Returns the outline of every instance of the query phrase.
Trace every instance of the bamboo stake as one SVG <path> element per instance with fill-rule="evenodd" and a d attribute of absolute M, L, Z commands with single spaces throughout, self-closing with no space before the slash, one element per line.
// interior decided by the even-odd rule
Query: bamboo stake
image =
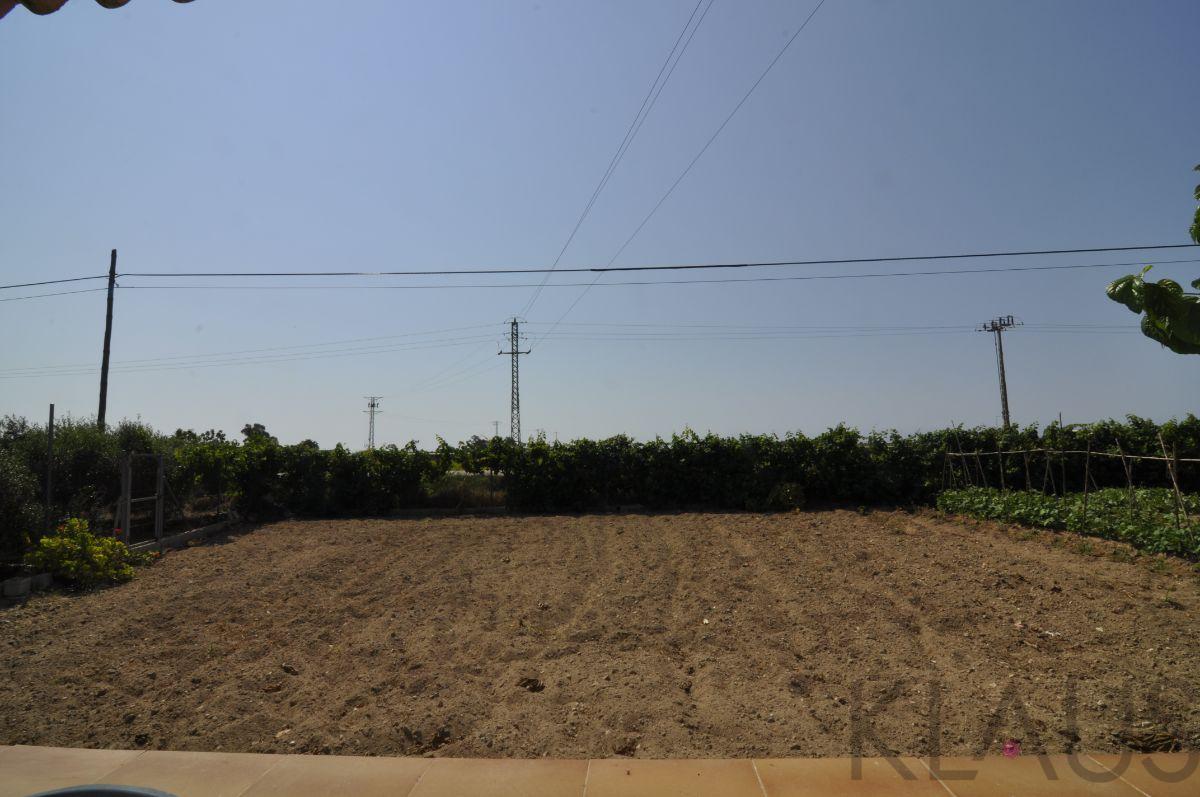
<path fill-rule="evenodd" d="M 1085 459 L 1085 468 L 1083 490 L 1083 514 L 1082 521 L 1084 529 L 1086 529 L 1088 508 L 1090 465 L 1090 460 L 1091 438 L 1089 435 L 1087 446 L 1087 453 Z"/>
<path fill-rule="evenodd" d="M 999 473 L 999 478 L 1002 491 L 1007 492 L 1004 470 L 1004 465 L 1003 454 L 1000 446 L 998 442 L 997 446 L 997 450 Z"/>
<path fill-rule="evenodd" d="M 1028 452 L 1022 452 L 1023 457 L 1026 486 L 1026 491 L 1031 492 L 1032 490 L 1029 463 L 1029 456 Z"/>
<path fill-rule="evenodd" d="M 1123 449 L 1118 442 L 1117 446 L 1121 456 L 1121 460 L 1127 479 L 1127 488 L 1129 501 L 1130 515 L 1130 522 L 1133 523 L 1135 515 L 1135 497 L 1130 463 L 1128 461 L 1124 455 Z"/>
<path fill-rule="evenodd" d="M 983 469 L 979 450 L 976 450 L 975 454 L 974 454 L 979 475 L 984 488 L 988 488 L 989 487 L 986 475 Z"/>
<path fill-rule="evenodd" d="M 956 429 L 954 433 L 957 447 L 958 447 L 959 455 L 963 470 L 964 475 L 964 479 L 968 487 L 973 487 L 974 485 L 970 475 L 965 456 L 962 449 L 961 440 Z"/>
<path fill-rule="evenodd" d="M 1165 444 L 1160 431 L 1158 437 L 1164 456 L 1167 460 L 1167 466 L 1171 481 L 1173 485 L 1178 507 L 1177 516 L 1177 527 L 1179 524 L 1179 517 L 1182 513 L 1183 522 L 1190 524 L 1186 509 L 1178 483 L 1174 467 L 1165 447 Z"/>

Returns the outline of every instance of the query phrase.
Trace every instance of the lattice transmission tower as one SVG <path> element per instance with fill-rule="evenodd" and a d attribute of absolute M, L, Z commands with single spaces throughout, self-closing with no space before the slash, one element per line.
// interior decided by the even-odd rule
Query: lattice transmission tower
<path fill-rule="evenodd" d="M 497 353 L 501 355 L 506 354 L 511 355 L 511 387 L 510 410 L 510 435 L 512 440 L 519 445 L 521 441 L 520 414 L 519 369 L 519 356 L 530 354 L 529 348 L 523 351 L 519 347 L 523 339 L 519 328 L 521 319 L 513 317 L 510 322 L 510 330 L 508 335 L 509 351 L 502 350 Z"/>
<path fill-rule="evenodd" d="M 379 402 L 382 396 L 366 396 L 368 403 L 368 409 L 363 411 L 368 414 L 369 418 L 368 435 L 368 450 L 375 448 L 375 419 L 376 415 L 382 412 L 379 408 Z"/>

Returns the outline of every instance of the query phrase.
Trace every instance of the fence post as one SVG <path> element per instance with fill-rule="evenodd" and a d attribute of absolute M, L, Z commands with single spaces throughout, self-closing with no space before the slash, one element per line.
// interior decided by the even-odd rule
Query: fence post
<path fill-rule="evenodd" d="M 1133 523 L 1135 515 L 1135 498 L 1131 470 L 1131 465 L 1124 454 L 1123 449 L 1118 441 L 1117 445 L 1124 471 L 1127 478 L 1127 488 L 1129 501 L 1130 515 L 1130 522 Z"/>
<path fill-rule="evenodd" d="M 971 477 L 966 457 L 963 451 L 960 439 L 956 428 L 954 433 L 957 447 L 958 447 L 958 456 L 962 466 L 964 478 L 967 487 L 974 487 L 973 479 Z"/>
<path fill-rule="evenodd" d="M 1031 492 L 1032 490 L 1029 463 L 1029 451 L 1022 451 L 1026 485 L 1026 491 Z"/>
<path fill-rule="evenodd" d="M 1180 526 L 1179 516 L 1182 515 L 1183 523 L 1190 523 L 1180 489 L 1177 480 L 1172 458 L 1167 452 L 1164 441 L 1160 431 L 1158 437 L 1168 471 L 1174 490 L 1178 507 L 1177 514 L 1177 526 Z"/>
<path fill-rule="evenodd" d="M 122 496 L 120 510 L 121 521 L 120 526 L 122 541 L 129 545 L 131 537 L 131 531 L 130 526 L 131 522 L 132 486 L 132 456 L 128 453 L 123 456 L 122 463 Z"/>
<path fill-rule="evenodd" d="M 45 497 L 45 525 L 47 534 L 53 533 L 53 511 L 52 507 L 53 473 L 54 435 L 55 411 L 55 406 L 52 402 L 49 406 L 49 416 L 47 430 L 47 451 Z"/>
<path fill-rule="evenodd" d="M 163 521 L 164 491 L 165 472 L 164 455 L 158 454 L 157 461 L 155 514 L 154 520 L 155 526 L 154 532 L 159 551 L 162 551 Z"/>
<path fill-rule="evenodd" d="M 1092 442 L 1091 436 L 1088 437 L 1085 458 L 1085 468 L 1083 490 L 1083 513 L 1082 522 L 1086 533 L 1088 507 L 1090 468 L 1090 457 Z"/>

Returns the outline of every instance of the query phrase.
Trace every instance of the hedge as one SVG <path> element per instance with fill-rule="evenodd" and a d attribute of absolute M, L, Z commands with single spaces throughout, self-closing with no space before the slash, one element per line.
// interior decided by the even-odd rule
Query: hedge
<path fill-rule="evenodd" d="M 989 452 L 1041 447 L 1104 450 L 1159 456 L 1159 435 L 1183 458 L 1200 453 L 1200 419 L 1192 415 L 1162 424 L 1131 416 L 1125 421 L 1106 421 L 1083 427 L 953 428 L 903 435 L 893 432 L 862 433 L 843 424 L 810 438 L 802 434 L 723 436 L 691 432 L 641 442 L 625 436 L 551 443 L 540 437 L 519 446 L 504 438 L 473 438 L 454 447 L 441 441 L 434 451 L 421 450 L 415 443 L 366 451 L 321 448 L 313 441 L 282 445 L 258 423 L 244 426 L 241 441 L 228 440 L 222 432 L 180 430 L 166 436 L 141 423 L 125 422 L 101 432 L 89 421 L 60 421 L 55 434 L 53 518 L 109 516 L 119 494 L 119 460 L 130 451 L 165 455 L 168 484 L 181 503 L 201 495 L 224 495 L 247 517 L 376 515 L 434 503 L 434 485 L 455 467 L 471 473 L 500 473 L 508 507 L 517 511 L 578 511 L 631 506 L 747 510 L 785 509 L 807 504 L 930 504 L 946 482 L 946 451 Z M 47 464 L 45 428 L 8 416 L 0 424 L 0 557 L 12 557 L 42 525 L 41 489 Z M 1119 459 L 1092 458 L 1090 472 L 1099 487 L 1125 486 L 1125 474 Z M 1082 488 L 1082 459 L 1054 461 L 1057 492 Z M 1134 480 L 1144 487 L 1169 487 L 1170 481 L 1162 463 L 1142 463 Z M 1024 484 L 1024 459 L 1007 456 L 1004 475 L 1009 486 Z M 1200 492 L 1200 466 L 1183 466 L 1178 474 L 1184 491 Z M 136 458 L 135 485 L 154 485 L 153 459 Z M 990 484 L 999 484 L 998 457 L 980 459 Z"/>

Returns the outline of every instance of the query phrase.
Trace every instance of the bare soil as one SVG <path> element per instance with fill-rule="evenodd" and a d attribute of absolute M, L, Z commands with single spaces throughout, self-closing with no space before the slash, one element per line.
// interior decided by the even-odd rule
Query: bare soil
<path fill-rule="evenodd" d="M 1189 564 L 1137 556 L 1121 546 L 918 513 L 826 511 L 783 514 L 669 514 L 282 522 L 165 556 L 129 584 L 84 595 L 53 594 L 0 613 L 0 743 L 234 751 L 536 757 L 832 756 L 853 754 L 858 726 L 864 753 L 928 754 L 935 730 L 943 755 L 964 755 L 1017 738 L 1025 751 L 1115 751 L 1127 746 L 1200 746 L 1200 584 Z"/>

